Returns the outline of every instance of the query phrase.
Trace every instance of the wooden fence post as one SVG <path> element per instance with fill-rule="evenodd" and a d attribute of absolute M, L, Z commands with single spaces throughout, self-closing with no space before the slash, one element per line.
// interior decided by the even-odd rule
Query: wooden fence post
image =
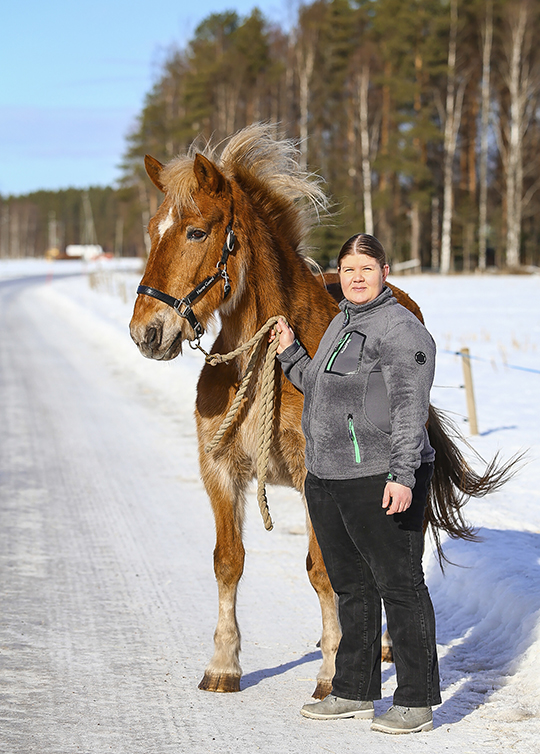
<path fill-rule="evenodd" d="M 471 435 L 478 435 L 478 428 L 476 410 L 474 395 L 471 364 L 469 349 L 464 347 L 460 352 L 462 359 L 463 373 L 465 386 L 468 415 Z"/>

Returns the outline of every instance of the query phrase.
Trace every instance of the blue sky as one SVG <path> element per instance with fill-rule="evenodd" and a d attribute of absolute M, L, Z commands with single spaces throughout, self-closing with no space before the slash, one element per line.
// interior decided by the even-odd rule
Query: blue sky
<path fill-rule="evenodd" d="M 278 19 L 286 25 L 293 3 L 282 0 L 200 0 L 191 3 L 186 0 L 92 0 L 14 0 L 3 4 L 0 16 L 2 35 L 0 46 L 0 193 L 4 196 L 37 190 L 114 184 L 125 145 L 125 138 L 141 109 L 168 49 L 174 44 L 182 46 L 189 40 L 199 22 L 210 13 L 233 9 L 245 16 L 256 5 L 271 19 Z"/>

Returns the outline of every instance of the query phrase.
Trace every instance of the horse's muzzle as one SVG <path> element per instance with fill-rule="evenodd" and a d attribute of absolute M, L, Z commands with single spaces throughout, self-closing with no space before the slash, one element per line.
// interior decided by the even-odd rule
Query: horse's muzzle
<path fill-rule="evenodd" d="M 182 352 L 182 345 L 183 337 L 181 329 L 176 333 L 174 338 L 170 339 L 165 337 L 163 323 L 155 322 L 145 327 L 139 327 L 131 323 L 130 330 L 131 337 L 144 357 L 157 360 L 172 360 Z"/>

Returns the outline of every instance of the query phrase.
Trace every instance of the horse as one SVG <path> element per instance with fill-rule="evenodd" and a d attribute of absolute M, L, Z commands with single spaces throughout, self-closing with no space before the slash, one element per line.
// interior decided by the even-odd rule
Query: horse
<path fill-rule="evenodd" d="M 327 203 L 320 179 L 299 169 L 295 143 L 277 137 L 271 124 L 254 124 L 234 134 L 223 145 L 192 148 L 166 165 L 147 155 L 144 162 L 148 176 L 165 197 L 148 225 L 151 247 L 130 323 L 131 336 L 144 357 L 167 361 L 181 355 L 184 342 L 200 346 L 200 337 L 217 314 L 222 325 L 210 352 L 214 354 L 232 352 L 251 338 L 273 315 L 284 315 L 311 357 L 338 308 L 335 278 L 326 282 L 312 272 L 306 260 L 304 245 L 310 229 Z M 248 363 L 248 355 L 243 353 L 217 367 L 204 363 L 198 382 L 195 411 L 199 448 L 200 473 L 214 512 L 215 529 L 214 569 L 220 603 L 212 656 L 198 688 L 215 692 L 240 692 L 240 633 L 236 615 L 237 587 L 243 572 L 245 553 L 242 538 L 246 489 L 257 470 L 257 417 L 261 396 L 262 354 L 255 359 L 255 374 L 242 400 L 240 410 L 221 441 L 211 452 L 205 452 L 233 401 Z M 440 413 L 430 408 L 429 439 L 436 450 L 435 471 L 425 517 L 440 551 L 440 533 L 472 540 L 476 534 L 463 518 L 462 507 L 469 496 L 490 493 L 506 480 L 508 469 L 497 468 L 494 460 L 483 475 L 476 474 L 465 461 Z M 302 494 L 306 471 L 304 463 L 305 442 L 300 428 L 303 398 L 276 366 L 275 405 L 268 462 L 268 482 L 293 487 Z M 335 668 L 334 661 L 341 635 L 334 596 L 306 510 L 308 542 L 306 565 L 309 579 L 319 599 L 322 616 L 321 664 L 313 697 L 324 698 L 330 691 Z M 401 290 L 391 285 L 398 301 L 422 318 L 419 307 Z"/>

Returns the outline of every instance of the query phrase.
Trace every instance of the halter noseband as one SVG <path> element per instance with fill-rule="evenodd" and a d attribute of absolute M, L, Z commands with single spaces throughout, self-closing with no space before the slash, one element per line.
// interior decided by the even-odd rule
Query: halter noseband
<path fill-rule="evenodd" d="M 207 292 L 221 277 L 224 281 L 224 300 L 231 291 L 230 280 L 227 271 L 227 264 L 228 258 L 234 247 L 236 237 L 232 228 L 232 219 L 226 228 L 227 235 L 223 245 L 221 258 L 217 265 L 217 272 L 198 283 L 190 293 L 181 299 L 175 298 L 152 287 L 141 285 L 137 288 L 137 294 L 150 296 L 157 299 L 171 307 L 176 311 L 178 315 L 186 319 L 194 331 L 196 343 L 195 347 L 199 347 L 200 340 L 205 331 L 192 309 L 193 303 Z"/>

